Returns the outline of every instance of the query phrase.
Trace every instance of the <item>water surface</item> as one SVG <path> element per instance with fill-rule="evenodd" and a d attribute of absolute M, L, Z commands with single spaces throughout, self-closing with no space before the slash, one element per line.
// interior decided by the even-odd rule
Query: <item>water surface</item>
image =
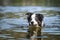
<path fill-rule="evenodd" d="M 35 6 L 26 6 L 28 7 L 24 6 L 6 6 L 4 7 L 0 6 L 0 16 L 1 14 L 0 19 L 0 30 L 2 34 L 1 33 L 2 36 L 0 38 L 2 40 L 5 38 L 6 40 L 6 37 L 5 36 L 8 36 L 6 35 L 2 35 L 5 34 L 10 34 L 9 38 L 10 37 L 12 37 L 12 39 L 10 38 L 8 39 L 14 40 L 16 38 L 20 39 L 20 37 L 23 38 L 21 39 L 26 38 L 27 31 L 28 27 L 28 24 L 25 13 L 28 12 L 40 13 L 44 15 L 44 20 L 42 21 L 46 24 L 45 25 L 42 30 L 42 33 L 45 33 L 43 35 L 48 36 L 48 38 L 43 40 L 59 40 L 60 38 L 59 39 L 60 35 L 59 37 L 60 33 L 60 14 L 59 16 L 60 7 L 49 7 Z M 23 35 L 24 33 L 25 37 Z M 16 36 L 17 34 L 18 36 Z M 2 33 L 2 31 L 3 31 L 3 32 Z M 14 34 L 14 35 L 13 36 L 13 34 Z M 26 40 L 27 40 L 28 39 L 26 39 Z M 19 35 L 20 35 L 20 36 L 19 36 Z M 4 36 L 4 37 L 3 37 L 3 36 Z"/>

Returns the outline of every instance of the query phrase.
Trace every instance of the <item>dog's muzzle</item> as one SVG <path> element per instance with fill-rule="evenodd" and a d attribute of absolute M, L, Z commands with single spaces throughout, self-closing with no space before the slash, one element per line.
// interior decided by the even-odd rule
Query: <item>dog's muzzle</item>
<path fill-rule="evenodd" d="M 34 22 L 31 22 L 31 25 L 34 25 Z"/>

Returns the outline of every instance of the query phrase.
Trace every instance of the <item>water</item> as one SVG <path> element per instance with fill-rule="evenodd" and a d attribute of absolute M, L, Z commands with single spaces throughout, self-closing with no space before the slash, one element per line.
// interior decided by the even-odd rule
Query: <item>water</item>
<path fill-rule="evenodd" d="M 0 6 L 1 10 L 2 8 L 4 12 L 17 12 L 26 11 L 31 12 L 38 11 L 47 10 L 60 11 L 60 7 L 48 7 L 36 6 L 6 6 L 4 7 Z"/>
<path fill-rule="evenodd" d="M 29 39 L 26 39 L 26 35 L 27 35 L 28 23 L 26 18 L 26 15 L 25 14 L 26 12 L 37 12 L 37 13 L 40 13 L 42 11 L 46 10 L 47 11 L 42 13 L 44 15 L 44 21 L 43 21 L 45 23 L 45 26 L 43 27 L 43 29 L 42 29 L 43 38 L 44 40 L 59 40 L 60 39 L 60 15 L 58 15 L 59 10 L 60 11 L 60 7 L 41 7 L 41 6 L 28 6 L 26 7 L 26 6 L 20 6 L 20 7 L 19 6 L 5 6 L 5 7 L 0 6 L 0 8 L 1 10 L 0 10 L 0 15 L 1 13 L 4 15 L 2 17 L 0 17 L 0 35 L 1 35 L 0 40 L 7 40 L 8 39 L 8 40 L 20 40 L 20 39 L 23 40 L 25 38 L 25 40 L 29 40 Z M 48 14 L 48 11 L 51 11 L 51 13 L 50 14 Z M 44 34 L 47 38 L 44 38 Z M 9 34 L 9 35 L 5 35 L 5 34 Z M 8 36 L 8 37 L 5 36 Z M 9 14 L 9 13 L 11 13 Z M 52 11 L 53 11 L 53 12 Z M 8 38 L 9 37 L 9 38 Z"/>

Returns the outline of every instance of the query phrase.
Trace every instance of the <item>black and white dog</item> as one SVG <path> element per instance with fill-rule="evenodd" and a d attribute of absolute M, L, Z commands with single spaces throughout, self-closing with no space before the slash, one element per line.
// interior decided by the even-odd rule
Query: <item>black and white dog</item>
<path fill-rule="evenodd" d="M 28 12 L 26 15 L 27 15 L 27 17 L 29 25 L 36 25 L 38 27 L 39 26 L 43 26 L 43 20 L 44 16 L 41 14 L 36 14 Z"/>
<path fill-rule="evenodd" d="M 28 22 L 30 27 L 29 26 L 27 38 L 31 38 L 35 36 L 33 35 L 37 36 L 39 35 L 40 37 L 41 35 L 40 36 L 41 33 L 40 27 L 44 26 L 43 25 L 43 19 L 45 17 L 41 14 L 37 14 L 29 12 L 27 14 L 26 12 Z M 32 40 L 33 40 L 33 39 L 32 38 Z M 36 34 L 37 34 L 37 35 L 36 35 Z"/>

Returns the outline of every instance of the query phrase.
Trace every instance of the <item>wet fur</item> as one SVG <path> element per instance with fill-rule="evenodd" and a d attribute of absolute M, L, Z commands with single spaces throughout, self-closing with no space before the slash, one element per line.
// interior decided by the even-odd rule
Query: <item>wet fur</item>
<path fill-rule="evenodd" d="M 27 18 L 29 24 L 28 35 L 27 33 L 27 38 L 30 38 L 34 36 L 41 36 L 41 30 L 42 26 L 43 16 L 42 14 L 36 14 L 36 19 L 35 19 L 38 23 L 38 27 L 35 26 L 37 25 L 32 25 L 34 26 L 30 25 L 31 19 L 31 15 L 34 13 L 28 13 L 25 15 L 28 15 Z"/>

